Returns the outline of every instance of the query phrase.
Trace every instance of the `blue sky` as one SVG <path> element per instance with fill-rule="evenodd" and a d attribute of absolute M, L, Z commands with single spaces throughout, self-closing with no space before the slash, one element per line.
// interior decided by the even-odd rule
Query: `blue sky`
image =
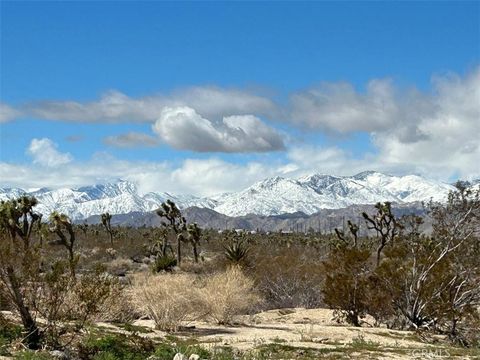
<path fill-rule="evenodd" d="M 348 174 L 369 168 L 397 174 L 415 173 L 448 181 L 458 177 L 479 177 L 480 92 L 480 2 L 468 2 L 156 2 L 29 2 L 1 1 L 1 49 L 0 88 L 1 111 L 0 156 L 1 186 L 72 186 L 122 177 L 134 179 L 145 189 L 205 194 L 236 190 L 269 175 L 297 176 L 309 172 Z"/>

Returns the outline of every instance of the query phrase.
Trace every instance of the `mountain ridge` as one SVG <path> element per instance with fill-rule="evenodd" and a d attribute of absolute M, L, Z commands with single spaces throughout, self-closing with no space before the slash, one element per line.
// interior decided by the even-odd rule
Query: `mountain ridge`
<path fill-rule="evenodd" d="M 133 212 L 147 213 L 157 209 L 161 203 L 169 199 L 175 202 L 182 209 L 193 207 L 206 208 L 231 217 L 245 216 L 250 214 L 270 216 L 300 212 L 311 215 L 323 209 L 341 209 L 353 205 L 364 205 L 387 201 L 403 204 L 432 200 L 441 202 L 454 187 L 450 184 L 424 178 L 417 175 L 394 176 L 372 171 L 365 171 L 352 176 L 342 176 L 314 173 L 296 178 L 276 176 L 259 181 L 240 191 L 205 197 L 190 195 L 178 195 L 167 192 L 151 192 L 140 194 L 135 184 L 125 180 L 117 180 L 116 182 L 71 188 L 50 189 L 44 188 L 28 191 L 18 188 L 0 188 L 0 200 L 15 198 L 22 194 L 34 195 L 39 201 L 37 211 L 48 214 L 54 210 L 65 213 L 75 220 L 79 220 L 108 211 L 112 214 L 127 214 Z"/>

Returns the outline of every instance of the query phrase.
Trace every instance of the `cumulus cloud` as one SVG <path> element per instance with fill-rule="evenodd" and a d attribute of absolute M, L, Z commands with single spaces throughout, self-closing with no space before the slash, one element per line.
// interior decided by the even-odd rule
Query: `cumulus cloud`
<path fill-rule="evenodd" d="M 388 128 L 392 125 L 399 110 L 395 100 L 394 89 L 390 80 L 373 80 L 368 83 L 366 94 L 358 94 L 350 83 L 325 83 L 318 87 L 291 95 L 291 119 L 294 123 L 311 129 L 320 130 L 335 131 L 340 133 L 358 131 L 374 131 Z"/>
<path fill-rule="evenodd" d="M 32 157 L 34 165 L 36 164 L 47 167 L 56 167 L 67 164 L 73 160 L 72 156 L 68 153 L 62 153 L 57 150 L 57 145 L 49 139 L 47 138 L 38 139 L 34 138 L 31 142 L 26 152 Z"/>
<path fill-rule="evenodd" d="M 434 92 L 429 99 L 431 110 L 417 117 L 413 123 L 407 119 L 405 121 L 415 134 L 421 134 L 421 136 L 405 136 L 401 127 L 373 134 L 373 141 L 379 151 L 382 163 L 415 166 L 419 172 L 430 174 L 440 177 L 458 176 L 466 178 L 480 176 L 480 68 L 463 78 L 453 74 L 441 77 L 435 77 L 433 81 Z"/>
<path fill-rule="evenodd" d="M 255 116 L 249 115 L 240 115 L 224 117 L 222 121 L 214 122 L 203 117 L 190 107 L 176 107 L 174 108 L 165 108 L 161 113 L 159 118 L 153 126 L 153 131 L 158 134 L 163 141 L 178 149 L 191 150 L 201 152 L 263 152 L 281 150 L 285 148 L 281 135 L 274 129 L 268 126 Z"/>
<path fill-rule="evenodd" d="M 11 121 L 15 119 L 21 115 L 21 112 L 6 104 L 0 102 L 0 123 Z"/>
<path fill-rule="evenodd" d="M 365 166 L 415 172 L 445 179 L 454 176 L 469 177 L 480 176 L 480 148 L 480 67 L 462 77 L 454 74 L 434 76 L 432 80 L 432 88 L 430 92 L 421 92 L 415 89 L 401 91 L 395 88 L 390 80 L 372 80 L 367 86 L 365 93 L 358 93 L 351 84 L 327 84 L 291 96 L 291 120 L 294 124 L 312 130 L 333 133 L 343 133 L 368 132 L 378 154 L 374 157 L 370 156 Z"/>
<path fill-rule="evenodd" d="M 109 136 L 104 138 L 103 142 L 108 145 L 116 147 L 124 148 L 141 147 L 153 147 L 159 144 L 159 140 L 156 138 L 147 134 L 134 132 L 129 132 L 124 134 Z"/>
<path fill-rule="evenodd" d="M 227 89 L 211 86 L 213 87 L 191 87 L 168 94 L 162 94 L 137 98 L 130 97 L 125 94 L 115 90 L 104 93 L 98 100 L 87 102 L 47 100 L 26 104 L 22 109 L 29 114 L 42 119 L 81 122 L 105 122 L 109 123 L 128 122 L 152 122 L 156 120 L 161 112 L 165 107 L 188 106 L 193 108 L 202 115 L 211 118 L 218 118 L 231 115 L 252 113 L 262 115 L 272 114 L 277 111 L 274 103 L 269 98 L 246 91 L 235 89 Z"/>
<path fill-rule="evenodd" d="M 290 119 L 292 123 L 311 130 L 324 131 L 332 133 L 342 133 L 365 132 L 374 133 L 395 130 L 402 134 L 403 138 L 407 141 L 415 141 L 425 137 L 415 126 L 416 122 L 435 111 L 435 107 L 429 96 L 414 89 L 402 91 L 396 88 L 390 79 L 373 79 L 367 84 L 365 93 L 357 92 L 353 85 L 348 83 L 325 83 L 320 86 L 290 95 Z"/>

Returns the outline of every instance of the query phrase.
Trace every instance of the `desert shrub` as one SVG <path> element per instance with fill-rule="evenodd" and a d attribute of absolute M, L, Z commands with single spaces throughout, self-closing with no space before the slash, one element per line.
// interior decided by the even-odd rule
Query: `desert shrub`
<path fill-rule="evenodd" d="M 104 274 L 101 268 L 94 272 L 85 274 L 77 278 L 71 278 L 70 265 L 66 262 L 55 262 L 50 271 L 46 272 L 42 278 L 42 286 L 37 289 L 31 300 L 31 305 L 37 314 L 45 320 L 45 325 L 43 329 L 44 344 L 54 348 L 70 343 L 88 322 L 94 319 L 105 307 L 105 302 L 110 296 L 117 283 L 113 277 Z"/>
<path fill-rule="evenodd" d="M 139 312 L 135 308 L 131 301 L 128 287 L 122 285 L 115 281 L 110 284 L 109 294 L 99 307 L 95 319 L 97 321 L 103 321 L 125 323 L 132 321 L 140 316 Z"/>
<path fill-rule="evenodd" d="M 148 316 L 154 320 L 158 329 L 166 331 L 176 331 L 182 322 L 192 318 L 196 312 L 196 305 L 198 297 L 197 290 L 193 285 L 196 277 L 186 274 L 163 274 L 159 275 L 140 275 L 135 278 L 131 294 L 132 301 L 138 311 Z"/>
<path fill-rule="evenodd" d="M 173 269 L 177 264 L 177 262 L 176 258 L 168 255 L 162 256 L 164 255 L 160 255 L 155 258 L 154 264 L 153 262 L 152 267 L 152 271 L 156 273 L 164 271 L 172 271 Z"/>
<path fill-rule="evenodd" d="M 218 273 L 211 276 L 206 279 L 203 286 L 200 290 L 200 308 L 208 317 L 213 319 L 220 324 L 228 324 L 232 322 L 234 316 L 244 313 L 258 305 L 262 300 L 253 288 L 254 284 L 253 280 L 246 276 L 238 266 L 232 266 L 224 272 Z"/>
<path fill-rule="evenodd" d="M 132 260 L 120 257 L 116 258 L 111 261 L 107 263 L 107 272 L 113 275 L 119 276 L 123 276 L 128 272 L 132 270 L 134 270 L 135 266 Z"/>
<path fill-rule="evenodd" d="M 348 247 L 341 247 L 332 250 L 327 260 L 322 263 L 326 276 L 322 291 L 324 296 L 324 302 L 331 308 L 335 310 L 335 314 L 339 320 L 344 320 L 355 326 L 360 326 L 360 319 L 364 317 L 367 313 L 370 300 L 369 287 L 369 281 L 370 271 L 369 260 L 371 253 L 368 249 L 360 249 Z"/>
<path fill-rule="evenodd" d="M 318 259 L 309 257 L 306 253 L 304 249 L 296 248 L 282 248 L 274 254 L 268 253 L 272 250 L 264 249 L 260 249 L 256 253 L 256 257 L 251 270 L 259 290 L 265 299 L 265 306 L 270 309 L 277 308 L 297 307 L 314 308 L 322 305 L 322 298 L 320 285 L 324 277 L 322 269 L 318 264 Z"/>

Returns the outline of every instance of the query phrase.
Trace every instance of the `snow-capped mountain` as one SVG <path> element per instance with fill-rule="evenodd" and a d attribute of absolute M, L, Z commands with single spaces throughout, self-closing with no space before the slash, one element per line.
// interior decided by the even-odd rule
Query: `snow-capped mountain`
<path fill-rule="evenodd" d="M 322 209 L 338 209 L 357 204 L 373 204 L 379 202 L 389 201 L 402 204 L 428 200 L 441 201 L 446 198 L 446 194 L 454 188 L 452 185 L 427 179 L 414 175 L 398 177 L 375 172 L 365 172 L 349 177 L 315 174 L 306 176 L 296 179 L 277 177 L 264 180 L 253 185 L 245 190 L 226 197 L 214 210 L 230 216 L 239 216 L 249 214 L 273 215 L 301 211 L 307 214 L 312 214 Z"/>
<path fill-rule="evenodd" d="M 350 177 L 314 174 L 295 179 L 279 177 L 269 178 L 254 184 L 243 191 L 204 198 L 191 195 L 175 195 L 167 193 L 154 193 L 140 194 L 134 183 L 121 180 L 108 184 L 88 186 L 75 189 L 64 188 L 52 190 L 43 188 L 31 192 L 16 188 L 0 188 L 0 200 L 14 198 L 25 193 L 36 197 L 40 203 L 35 210 L 48 215 L 53 210 L 68 214 L 72 219 L 78 220 L 106 212 L 113 214 L 123 214 L 131 212 L 147 212 L 157 209 L 167 198 L 173 201 L 181 208 L 195 207 L 208 208 L 229 216 L 241 216 L 249 214 L 268 215 L 301 212 L 308 214 L 316 213 L 321 209 L 338 209 L 357 204 L 372 204 L 382 201 L 389 201 L 401 204 L 429 200 L 442 201 L 448 192 L 453 189 L 452 185 L 413 175 L 399 177 L 368 171 Z"/>
<path fill-rule="evenodd" d="M 35 196 L 39 202 L 35 210 L 43 214 L 49 214 L 54 210 L 66 214 L 75 220 L 81 220 L 93 215 L 97 215 L 107 212 L 114 214 L 123 214 L 131 212 L 145 212 L 152 211 L 158 208 L 160 204 L 168 199 L 172 200 L 182 208 L 194 206 L 201 207 L 211 207 L 216 204 L 211 200 L 188 195 L 173 195 L 166 193 L 148 193 L 144 195 L 140 195 L 135 184 L 122 180 L 116 181 L 118 182 L 99 185 L 87 186 L 75 189 L 70 189 L 66 188 L 51 190 L 43 188 L 38 190 L 29 192 L 21 189 L 16 189 L 0 188 L 0 200 L 15 198 L 23 194 Z"/>

